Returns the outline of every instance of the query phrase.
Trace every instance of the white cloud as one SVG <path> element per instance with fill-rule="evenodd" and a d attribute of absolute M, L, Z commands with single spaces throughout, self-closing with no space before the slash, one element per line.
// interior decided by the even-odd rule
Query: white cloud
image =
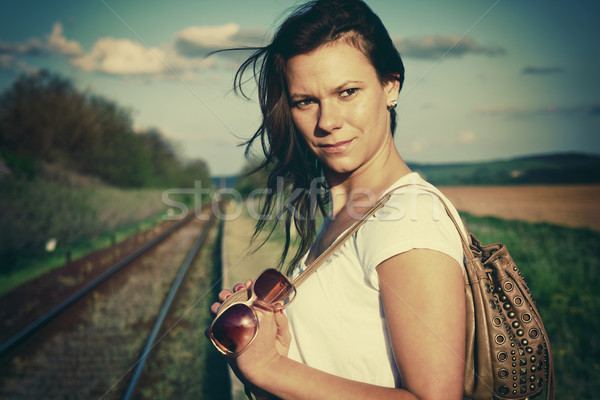
<path fill-rule="evenodd" d="M 69 57 L 72 65 L 86 72 L 96 72 L 114 75 L 141 76 L 145 79 L 180 79 L 190 82 L 198 82 L 202 80 L 197 72 L 217 66 L 218 58 L 204 58 L 211 51 L 236 46 L 259 46 L 266 35 L 265 30 L 244 28 L 234 23 L 217 26 L 191 26 L 175 34 L 173 40 L 166 44 L 149 48 L 141 44 L 125 38 L 104 37 L 97 40 L 90 51 L 84 51 L 78 41 L 67 39 L 64 34 L 63 25 L 57 21 L 43 42 L 35 38 L 19 43 L 7 43 L 0 41 L 0 70 L 18 69 L 26 71 L 33 68 L 17 58 L 24 55 L 34 56 L 39 55 L 56 54 Z M 230 65 L 232 57 L 239 58 L 240 54 L 229 54 L 224 54 L 229 61 L 219 64 L 226 67 Z"/>
<path fill-rule="evenodd" d="M 0 41 L 0 70 L 13 70 L 21 72 L 31 73 L 37 71 L 37 68 L 30 66 L 28 63 L 18 58 L 24 56 L 46 56 L 51 53 L 69 56 L 76 56 L 82 54 L 82 49 L 80 45 L 77 41 L 67 40 L 63 34 L 63 28 L 61 23 L 58 22 L 54 24 L 51 34 L 47 36 L 45 42 L 35 38 L 19 43 L 7 43 Z"/>
<path fill-rule="evenodd" d="M 0 70 L 6 70 L 12 68 L 15 62 L 15 58 L 13 55 L 5 54 L 0 54 Z"/>
<path fill-rule="evenodd" d="M 466 144 L 470 144 L 476 141 L 477 139 L 476 135 L 473 131 L 467 130 L 468 131 L 463 131 L 459 133 L 459 141 L 462 143 Z"/>
<path fill-rule="evenodd" d="M 9 54 L 0 54 L 0 70 L 8 71 L 12 70 L 18 73 L 22 72 L 25 73 L 35 73 L 38 69 L 30 65 L 24 61 L 20 60 L 13 55 Z"/>
<path fill-rule="evenodd" d="M 176 42 L 184 42 L 197 47 L 208 49 L 216 49 L 232 45 L 232 37 L 240 31 L 240 25 L 233 23 L 228 23 L 228 24 L 217 26 L 192 26 L 185 29 L 176 34 L 175 38 Z"/>
<path fill-rule="evenodd" d="M 490 56 L 504 54 L 504 49 L 497 47 L 480 45 L 472 39 L 468 37 L 464 37 L 461 39 L 459 35 L 441 35 L 430 35 L 419 38 L 409 38 L 398 36 L 392 38 L 396 47 L 402 56 L 408 57 L 430 59 L 436 59 L 445 55 L 448 56 L 458 57 L 468 53 L 477 54 L 482 54 Z"/>
<path fill-rule="evenodd" d="M 110 37 L 98 39 L 90 52 L 70 60 L 73 65 L 85 71 L 92 72 L 101 72 L 109 74 L 150 74 L 161 73 L 165 71 L 166 67 L 160 59 L 164 59 L 164 54 L 159 48 L 153 48 L 149 49 L 139 44 L 126 39 L 118 39 Z"/>
<path fill-rule="evenodd" d="M 81 46 L 77 41 L 71 40 L 67 40 L 63 33 L 63 28 L 61 23 L 58 22 L 54 24 L 51 34 L 47 38 L 47 45 L 49 50 L 55 52 L 59 54 L 70 56 L 75 56 L 79 55 L 83 53 Z"/>
<path fill-rule="evenodd" d="M 34 38 L 22 43 L 7 43 L 0 41 L 0 55 L 41 55 L 45 53 L 44 46 L 41 41 L 35 38 Z"/>
<path fill-rule="evenodd" d="M 53 53 L 70 56 L 80 55 L 82 51 L 81 45 L 76 41 L 67 39 L 63 34 L 63 28 L 62 23 L 58 22 L 54 24 L 51 34 L 47 36 L 45 41 L 33 38 L 21 43 L 7 43 L 0 41 L 0 55 L 4 55 L 21 56 L 19 55 L 36 56 L 46 55 L 49 53 Z"/>
<path fill-rule="evenodd" d="M 234 23 L 229 23 L 224 25 L 214 26 L 193 26 L 186 28 L 175 35 L 174 45 L 178 53 L 183 56 L 190 57 L 203 57 L 213 51 L 228 48 L 250 46 L 261 46 L 267 34 L 264 30 L 257 28 L 244 28 Z"/>
<path fill-rule="evenodd" d="M 160 46 L 150 48 L 127 39 L 120 39 L 109 37 L 98 39 L 89 53 L 80 55 L 70 61 L 73 65 L 87 72 L 100 72 L 115 75 L 141 75 L 153 79 L 182 79 L 188 82 L 195 82 L 199 81 L 198 71 L 214 67 L 217 62 L 213 59 L 190 57 L 186 54 L 182 54 L 177 45 L 178 41 L 184 40 L 188 43 L 193 43 L 196 48 L 204 48 L 224 43 L 229 38 L 240 32 L 240 27 L 232 23 L 219 27 L 190 27 L 178 33 L 174 42 Z"/>

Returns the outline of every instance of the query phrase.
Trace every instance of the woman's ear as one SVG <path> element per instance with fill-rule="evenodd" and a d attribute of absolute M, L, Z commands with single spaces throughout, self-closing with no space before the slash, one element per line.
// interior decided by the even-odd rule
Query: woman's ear
<path fill-rule="evenodd" d="M 398 100 L 399 91 L 400 87 L 399 74 L 389 74 L 384 82 L 384 91 L 387 96 L 388 104 L 393 100 Z"/>

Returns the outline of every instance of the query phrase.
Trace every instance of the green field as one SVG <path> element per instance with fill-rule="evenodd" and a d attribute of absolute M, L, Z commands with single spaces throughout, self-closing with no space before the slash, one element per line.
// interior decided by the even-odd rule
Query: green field
<path fill-rule="evenodd" d="M 567 228 L 554 225 L 505 220 L 491 217 L 477 217 L 461 212 L 468 229 L 484 243 L 504 242 L 519 267 L 531 290 L 547 329 L 554 355 L 556 377 L 557 399 L 565 400 L 600 399 L 600 383 L 597 378 L 600 374 L 600 296 L 596 295 L 600 282 L 600 233 L 588 230 Z M 238 232 L 252 228 L 251 222 L 242 218 L 232 222 L 229 231 L 236 236 L 231 243 L 232 249 L 229 253 L 229 265 L 236 264 L 229 272 L 228 282 L 232 285 L 256 274 L 270 263 L 276 262 L 283 240 L 279 232 L 264 247 L 250 257 L 245 252 L 250 231 L 243 235 Z"/>
<path fill-rule="evenodd" d="M 0 218 L 2 225 L 0 232 L 0 295 L 26 281 L 65 264 L 67 251 L 74 260 L 90 252 L 110 245 L 112 241 L 120 241 L 135 232 L 160 222 L 166 207 L 162 200 L 162 190 L 154 189 L 124 189 L 107 186 L 73 188 L 42 180 L 26 181 L 4 177 L 0 182 Z M 50 251 L 46 250 L 46 244 L 52 240 L 56 240 L 56 246 Z"/>
<path fill-rule="evenodd" d="M 556 377 L 557 399 L 565 400 L 594 399 L 600 398 L 600 383 L 597 378 L 600 374 L 600 299 L 597 290 L 600 284 L 600 233 L 582 229 L 573 229 L 547 224 L 535 224 L 489 217 L 476 217 L 462 213 L 468 229 L 484 243 L 503 242 L 523 274 L 530 288 L 545 324 L 553 350 Z"/>
<path fill-rule="evenodd" d="M 600 398 L 600 383 L 596 378 L 600 373 L 600 296 L 596 295 L 600 283 L 600 233 L 589 230 L 568 228 L 547 224 L 539 224 L 488 217 L 477 217 L 462 213 L 468 229 L 484 243 L 504 242 L 524 276 L 532 292 L 547 328 L 554 354 L 557 388 L 557 398 L 567 400 Z M 248 218 L 240 218 L 228 224 L 229 241 L 234 233 L 239 235 L 233 245 L 236 252 L 230 250 L 228 264 L 231 268 L 228 278 L 229 285 L 242 280 L 275 263 L 283 242 L 280 231 L 276 232 L 266 246 L 250 256 L 245 252 L 254 222 Z M 129 223 L 121 218 L 133 216 L 131 207 L 140 206 L 142 198 L 157 199 L 150 192 L 121 190 L 109 188 L 91 188 L 73 195 L 96 199 L 97 203 L 86 203 L 113 207 L 114 212 L 121 213 L 109 219 L 114 223 L 120 220 L 124 235 L 134 222 Z M 40 204 L 40 198 L 46 199 L 50 211 L 51 198 L 69 202 L 70 196 L 52 187 L 38 186 L 39 196 L 30 199 L 30 203 L 18 202 L 25 211 L 27 204 Z M 13 275 L 36 269 L 32 264 L 31 268 L 11 269 L 1 276 L 3 283 L 8 282 Z M 206 378 L 212 362 L 207 361 L 207 370 L 197 372 L 199 379 Z M 150 214 L 154 213 L 156 204 L 151 201 L 144 207 Z M 205 303 L 198 307 L 208 312 L 206 307 L 212 301 L 207 298 Z M 202 325 L 209 321 L 204 316 Z M 26 281 L 27 275 L 18 278 Z M 237 263 L 241 255 L 243 260 Z M 203 390 L 209 390 L 206 385 Z"/>

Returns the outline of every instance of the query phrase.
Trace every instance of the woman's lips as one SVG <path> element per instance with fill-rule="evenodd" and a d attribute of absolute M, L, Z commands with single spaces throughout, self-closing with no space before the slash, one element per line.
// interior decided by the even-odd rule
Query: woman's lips
<path fill-rule="evenodd" d="M 332 144 L 320 144 L 319 147 L 323 149 L 326 152 L 332 154 L 340 153 L 346 150 L 347 147 L 349 146 L 353 139 L 343 141 Z"/>

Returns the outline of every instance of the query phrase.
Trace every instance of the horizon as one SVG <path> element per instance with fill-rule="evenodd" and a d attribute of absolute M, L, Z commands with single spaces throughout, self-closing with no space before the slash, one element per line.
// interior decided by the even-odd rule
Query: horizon
<path fill-rule="evenodd" d="M 501 162 L 508 162 L 535 158 L 561 156 L 583 156 L 597 158 L 600 162 L 600 154 L 581 151 L 570 151 L 568 152 L 534 153 L 519 155 L 513 157 L 489 159 L 484 159 L 477 161 L 476 160 L 448 162 L 424 162 L 405 160 L 408 166 L 431 166 L 435 167 L 444 166 L 472 165 Z M 211 179 L 226 178 L 233 178 L 241 176 L 242 172 L 241 171 L 236 173 L 228 175 L 213 175 L 211 172 Z"/>
<path fill-rule="evenodd" d="M 407 69 L 405 84 L 399 99 L 396 144 L 403 158 L 417 164 L 473 163 L 560 152 L 581 152 L 600 155 L 600 74 L 600 54 L 594 50 L 600 29 L 594 18 L 600 5 L 590 0 L 570 4 L 533 0 L 525 3 L 499 0 L 416 3 L 366 0 L 373 10 L 379 15 L 399 49 Z M 101 0 L 89 3 L 62 0 L 37 5 L 36 14 L 24 3 L 11 3 L 0 20 L 0 91 L 5 91 L 19 74 L 46 68 L 73 80 L 77 87 L 112 100 L 131 111 L 135 129 L 157 128 L 174 144 L 183 159 L 205 159 L 213 176 L 237 175 L 246 163 L 240 138 L 250 138 L 259 124 L 258 104 L 233 96 L 231 85 L 237 61 L 228 54 L 204 58 L 212 50 L 230 45 L 257 45 L 269 36 L 288 8 L 299 3 L 295 0 L 262 0 L 246 4 L 231 0 L 194 2 L 178 0 L 166 4 L 158 1 L 132 1 L 121 4 Z"/>

